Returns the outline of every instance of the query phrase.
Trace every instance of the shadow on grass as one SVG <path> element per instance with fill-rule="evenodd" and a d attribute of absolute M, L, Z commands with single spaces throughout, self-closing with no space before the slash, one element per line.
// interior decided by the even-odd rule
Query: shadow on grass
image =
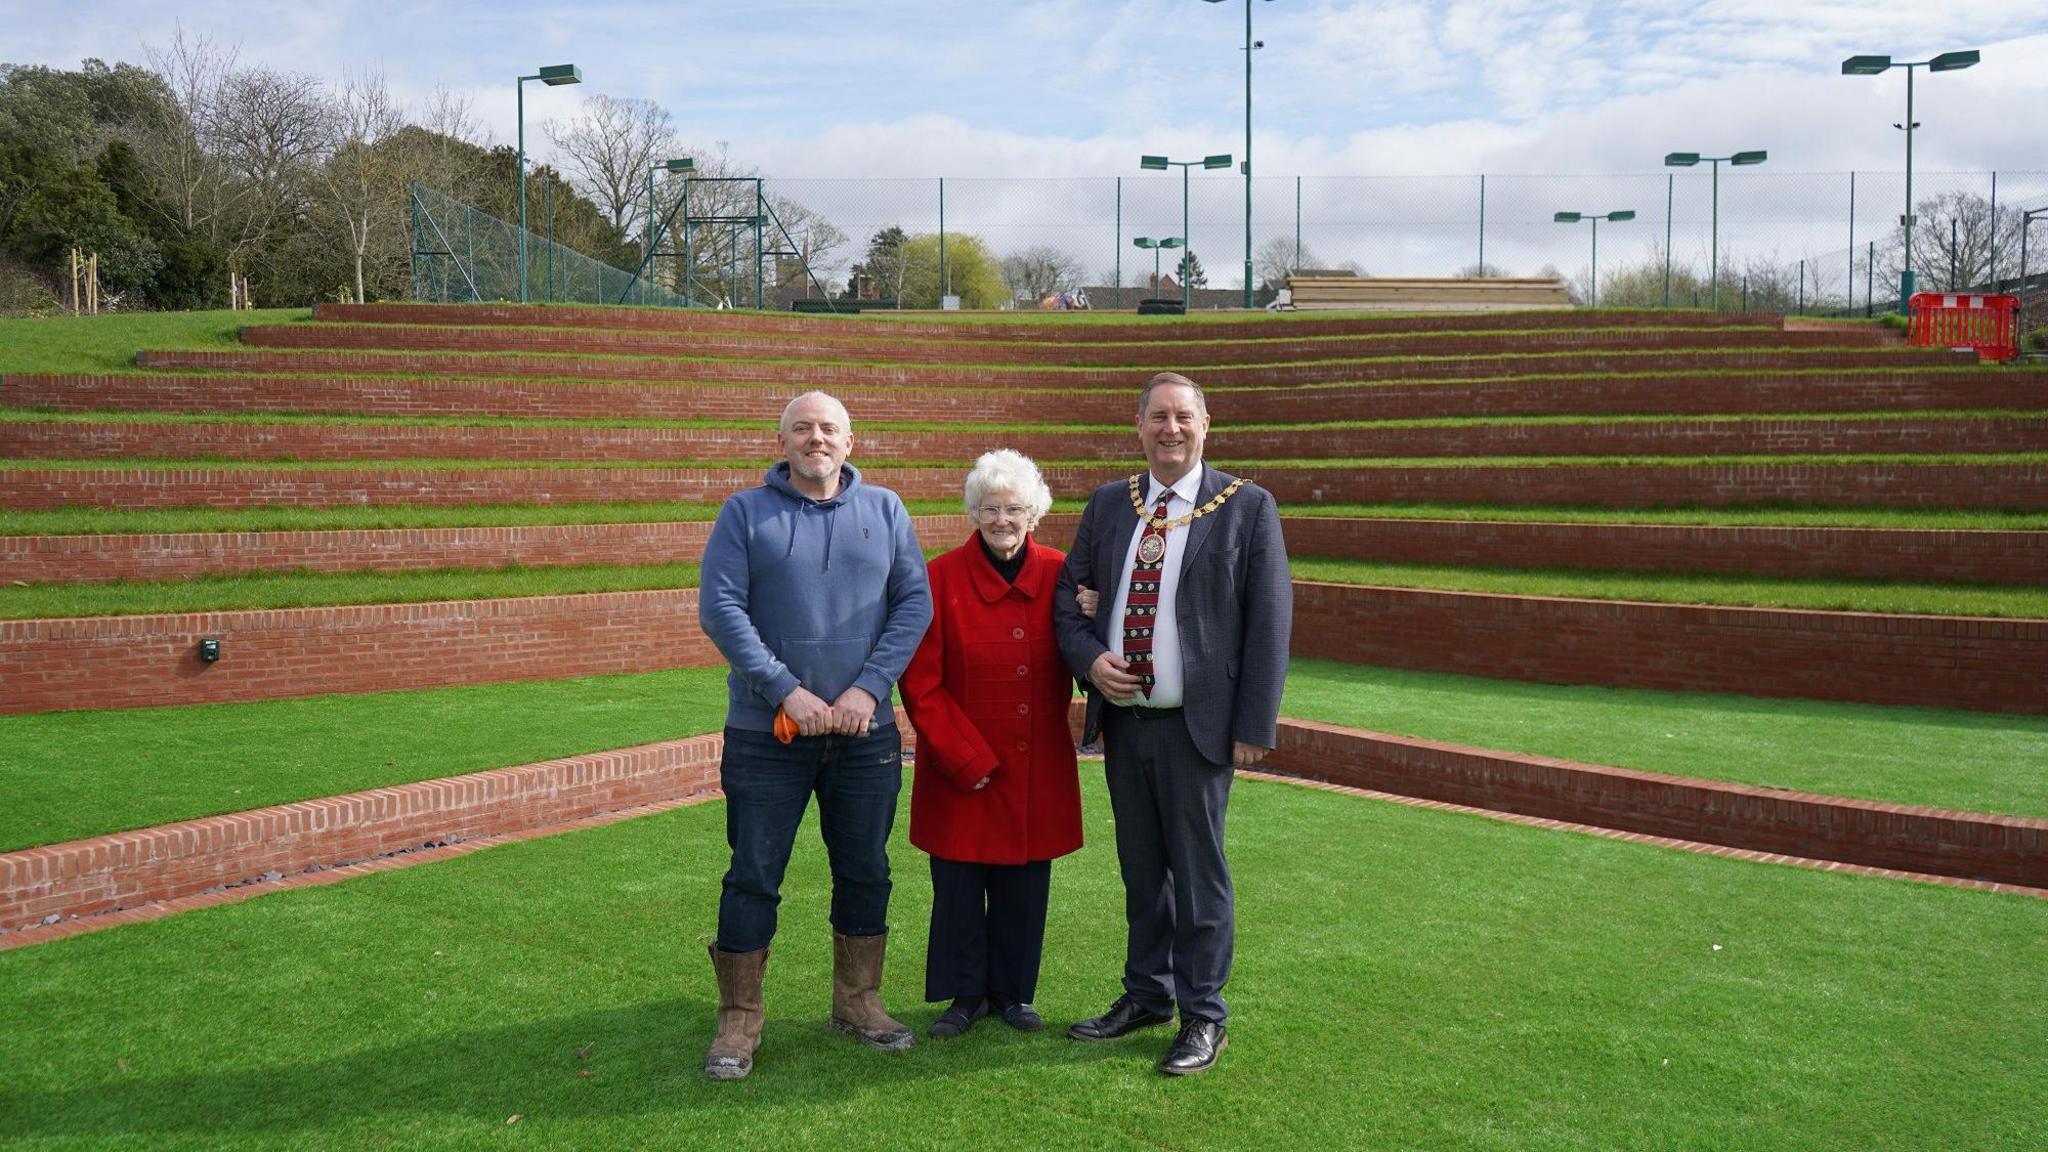
<path fill-rule="evenodd" d="M 362 1048 L 352 1054 L 303 1064 L 241 1067 L 188 1076 L 112 1068 L 100 1083 L 53 1091 L 0 1090 L 0 1145 L 16 1139 L 289 1138 L 295 1133 L 505 1125 L 512 1118 L 584 1122 L 666 1115 L 670 1122 L 716 1129 L 734 1124 L 772 1129 L 858 1097 L 956 1107 L 962 1079 L 975 1081 L 974 1092 L 1031 1108 L 1029 1081 L 1048 1066 L 1098 1067 L 1118 1084 L 1151 1072 L 1171 1036 L 1166 1028 L 1105 1045 L 1071 1042 L 1058 1022 L 1035 1034 L 1022 1034 L 988 1018 L 966 1037 L 940 1042 L 924 1033 L 941 1006 L 919 1005 L 895 1013 L 918 1034 L 918 1047 L 903 1055 L 872 1052 L 826 1026 L 827 986 L 777 989 L 771 973 L 768 1021 L 754 1075 L 740 1083 L 714 1083 L 701 1076 L 702 1055 L 712 1036 L 713 1002 L 680 998 L 440 1035 L 431 1049 L 412 1042 Z"/>

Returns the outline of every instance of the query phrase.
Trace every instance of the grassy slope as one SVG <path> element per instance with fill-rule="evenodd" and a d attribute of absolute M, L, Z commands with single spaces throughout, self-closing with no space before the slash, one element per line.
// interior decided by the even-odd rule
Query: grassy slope
<path fill-rule="evenodd" d="M 1297 659 L 1290 671 L 1283 708 L 1284 715 L 1414 737 L 1670 774 L 1895 803 L 2048 818 L 2048 718 L 1825 702 L 1529 683 Z"/>
<path fill-rule="evenodd" d="M 0 372 L 75 373 L 102 373 L 134 370 L 134 352 L 143 348 L 174 350 L 232 350 L 240 347 L 236 335 L 244 325 L 288 322 L 308 318 L 310 309 L 279 309 L 250 311 L 171 312 L 92 316 L 0 319 Z"/>
<path fill-rule="evenodd" d="M 721 666 L 630 675 L 183 707 L 86 711 L 0 717 L 0 851 L 217 814 L 718 731 L 726 705 L 725 668 Z"/>
<path fill-rule="evenodd" d="M 11 1074 L 0 1082 L 0 1141 L 21 1148 L 677 1147 L 834 1149 L 971 1147 L 1240 1149 L 2033 1149 L 2048 1122 L 2048 1055 L 2035 1040 L 2048 984 L 2048 901 L 1732 861 L 1254 782 L 1238 786 L 1230 831 L 1240 913 L 1231 1049 L 1215 1073 L 1174 1083 L 1151 1070 L 1168 1037 L 1159 1031 L 1099 1046 L 1068 1042 L 1057 1027 L 1108 1004 L 1122 963 L 1121 907 L 1105 796 L 1088 771 L 1088 849 L 1056 865 L 1040 1006 L 1055 1028 L 1026 1037 L 987 1021 L 966 1038 L 883 1057 L 827 1031 L 827 882 L 814 822 L 799 833 L 768 988 L 768 1025 L 756 1074 L 743 1084 L 709 1084 L 696 1073 L 712 1027 L 711 979 L 703 960 L 725 859 L 723 808 L 707 805 L 454 860 L 0 954 L 0 1027 L 10 1038 Z M 928 894 L 921 858 L 900 840 L 888 1001 L 920 1033 L 937 1008 L 917 1005 Z"/>

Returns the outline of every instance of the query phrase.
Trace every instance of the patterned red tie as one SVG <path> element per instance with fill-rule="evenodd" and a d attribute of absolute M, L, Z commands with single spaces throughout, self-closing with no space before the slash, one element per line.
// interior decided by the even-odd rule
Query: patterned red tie
<path fill-rule="evenodd" d="M 1127 595 L 1123 631 L 1123 653 L 1130 672 L 1140 679 L 1139 695 L 1147 698 L 1154 683 L 1153 652 L 1154 628 L 1159 600 L 1161 573 L 1166 551 L 1166 530 L 1158 525 L 1166 521 L 1168 510 L 1167 496 L 1163 493 L 1152 515 L 1146 522 L 1134 558 Z"/>

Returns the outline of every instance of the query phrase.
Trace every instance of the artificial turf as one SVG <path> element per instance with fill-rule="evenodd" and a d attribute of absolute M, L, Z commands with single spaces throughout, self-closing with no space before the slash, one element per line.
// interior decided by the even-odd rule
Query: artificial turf
<path fill-rule="evenodd" d="M 1105 795 L 1095 769 L 1085 771 L 1088 848 L 1056 865 L 1038 1005 L 1053 1027 L 1026 1036 L 991 1020 L 944 1044 L 922 1038 L 938 1008 L 919 1004 L 928 893 L 922 858 L 898 839 L 886 1000 L 921 1036 L 910 1053 L 879 1055 L 829 1031 L 828 881 L 814 821 L 799 832 L 767 983 L 768 1024 L 752 1078 L 718 1085 L 698 1075 L 715 1007 L 705 954 L 726 857 L 723 807 L 713 803 L 436 863 L 0 953 L 0 1028 L 9 1038 L 9 1075 L 0 1081 L 0 1142 L 23 1149 L 560 1148 L 1529 1149 L 2035 1149 L 2048 1125 L 2048 1052 L 2037 1041 L 2048 981 L 2048 901 L 1885 879 L 1762 865 L 1254 781 L 1237 785 L 1229 833 L 1239 913 L 1229 1052 L 1203 1077 L 1171 1081 L 1152 1070 L 1169 1037 L 1159 1029 L 1103 1045 L 1067 1041 L 1060 1026 L 1109 1004 L 1123 964 L 1122 906 Z"/>
<path fill-rule="evenodd" d="M 223 813 L 671 739 L 719 730 L 726 705 L 726 669 L 722 666 L 563 680 L 234 703 L 0 716 L 0 852 Z"/>
<path fill-rule="evenodd" d="M 2048 718 L 1924 708 L 1536 683 L 1295 659 L 1286 684 L 1282 715 L 1432 740 L 1682 776 L 1883 802 L 2048 818 Z"/>
<path fill-rule="evenodd" d="M 1671 573 L 1614 573 L 1571 570 L 1416 565 L 1292 556 L 1292 574 L 1299 580 L 1467 592 L 1667 603 L 1933 615 L 2048 618 L 2048 589 L 2024 586 Z"/>

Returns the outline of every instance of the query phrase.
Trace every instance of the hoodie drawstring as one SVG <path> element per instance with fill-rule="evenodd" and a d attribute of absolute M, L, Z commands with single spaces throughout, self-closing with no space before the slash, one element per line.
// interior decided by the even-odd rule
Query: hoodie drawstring
<path fill-rule="evenodd" d="M 827 573 L 831 571 L 832 544 L 836 526 L 836 515 L 843 502 L 835 500 L 829 504 L 823 505 L 807 501 L 799 505 L 795 514 L 789 517 L 790 530 L 784 558 L 793 557 L 799 521 L 807 515 L 812 508 L 823 507 L 827 510 L 827 520 L 823 559 L 823 571 Z"/>

